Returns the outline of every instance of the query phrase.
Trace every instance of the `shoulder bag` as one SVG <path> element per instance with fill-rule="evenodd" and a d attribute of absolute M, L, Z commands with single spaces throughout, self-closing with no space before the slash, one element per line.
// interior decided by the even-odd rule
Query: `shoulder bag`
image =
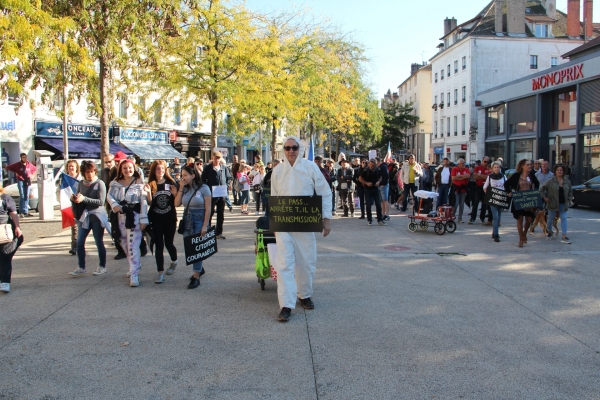
<path fill-rule="evenodd" d="M 189 205 L 191 201 L 194 197 L 197 191 L 198 191 L 198 187 L 192 195 L 189 200 L 184 210 L 184 213 L 182 218 L 179 222 L 178 228 L 177 231 L 178 233 L 183 235 L 188 224 L 189 214 Z"/>
<path fill-rule="evenodd" d="M 10 222 L 10 217 L 7 211 L 6 215 L 9 220 L 7 220 L 7 223 L 1 224 L 0 225 L 0 245 L 6 244 L 12 242 L 14 238 L 14 235 L 11 223 Z M 2 207 L 6 212 L 6 205 L 4 201 L 4 199 L 2 199 Z"/>

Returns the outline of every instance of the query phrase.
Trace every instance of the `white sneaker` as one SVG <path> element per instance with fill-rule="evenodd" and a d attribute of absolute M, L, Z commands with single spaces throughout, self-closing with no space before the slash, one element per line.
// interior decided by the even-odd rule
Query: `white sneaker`
<path fill-rule="evenodd" d="M 0 292 L 9 293 L 10 291 L 10 284 L 8 283 L 0 283 Z"/>
<path fill-rule="evenodd" d="M 130 287 L 138 287 L 139 285 L 138 275 L 136 274 L 132 274 L 130 278 Z"/>
<path fill-rule="evenodd" d="M 177 266 L 177 260 L 173 261 L 171 261 L 170 265 L 166 272 L 167 275 L 172 275 L 174 273 Z"/>
<path fill-rule="evenodd" d="M 106 273 L 107 271 L 108 270 L 104 267 L 98 266 L 96 270 L 93 273 L 94 276 L 99 276 Z"/>
<path fill-rule="evenodd" d="M 157 275 L 156 280 L 155 278 L 155 283 L 160 284 L 164 282 L 165 278 L 165 274 L 163 272 L 159 272 Z"/>
<path fill-rule="evenodd" d="M 84 275 L 88 272 L 84 269 L 79 268 L 74 271 L 70 272 L 69 271 L 69 275 L 76 277 L 79 277 Z"/>

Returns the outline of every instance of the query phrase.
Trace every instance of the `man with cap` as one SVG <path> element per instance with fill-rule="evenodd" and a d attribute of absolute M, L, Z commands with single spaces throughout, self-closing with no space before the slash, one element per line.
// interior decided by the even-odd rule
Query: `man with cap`
<path fill-rule="evenodd" d="M 311 298 L 313 293 L 313 282 L 316 270 L 316 238 L 314 232 L 276 232 L 277 255 L 275 265 L 277 273 L 277 288 L 279 304 L 281 308 L 278 318 L 279 322 L 287 322 L 298 299 L 302 307 L 309 310 L 314 309 L 314 304 Z M 302 158 L 305 149 L 299 138 L 291 135 L 284 140 L 284 150 L 285 158 L 282 164 L 273 169 L 271 180 L 271 196 L 311 196 L 315 194 L 322 197 L 323 236 L 327 236 L 330 231 L 331 207 L 331 191 L 328 184 L 316 163 Z"/>
<path fill-rule="evenodd" d="M 349 216 L 348 212 L 350 211 L 350 216 L 354 218 L 354 203 L 353 199 L 354 191 L 354 170 L 350 166 L 349 161 L 344 158 L 340 160 L 341 168 L 337 172 L 337 177 L 339 194 L 344 212 L 342 216 L 347 217 Z"/>
<path fill-rule="evenodd" d="M 208 185 L 212 191 L 215 186 L 225 186 L 230 187 L 232 182 L 232 176 L 228 169 L 223 166 L 220 162 L 223 153 L 215 150 L 212 154 L 212 158 L 211 163 L 204 166 L 201 176 L 202 182 Z M 216 197 L 212 196 L 211 226 L 212 224 L 212 218 L 216 211 L 217 216 L 216 231 L 216 237 L 219 239 L 226 239 L 222 234 L 223 232 L 225 197 Z"/>

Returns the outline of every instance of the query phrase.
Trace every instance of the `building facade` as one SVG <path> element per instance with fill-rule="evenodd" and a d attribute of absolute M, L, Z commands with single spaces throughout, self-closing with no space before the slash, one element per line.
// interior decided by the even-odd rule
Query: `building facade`
<path fill-rule="evenodd" d="M 512 80 L 526 76 L 537 70 L 558 66 L 566 61 L 559 56 L 583 44 L 583 39 L 579 34 L 571 38 L 567 33 L 568 20 L 576 21 L 576 28 L 583 32 L 578 13 L 570 16 L 556 11 L 555 1 L 535 1 L 497 0 L 492 2 L 474 18 L 460 25 L 453 19 L 445 19 L 444 24 L 444 35 L 437 54 L 430 60 L 433 71 L 432 95 L 433 99 L 432 114 L 433 132 L 431 145 L 435 162 L 445 156 L 454 161 L 461 157 L 471 163 L 485 154 L 485 134 L 480 124 L 477 112 L 478 93 Z"/>

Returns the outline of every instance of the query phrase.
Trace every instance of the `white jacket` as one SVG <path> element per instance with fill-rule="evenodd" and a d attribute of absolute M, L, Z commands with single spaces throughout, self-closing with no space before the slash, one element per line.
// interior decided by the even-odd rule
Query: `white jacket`
<path fill-rule="evenodd" d="M 410 169 L 409 164 L 410 163 L 406 162 L 402 165 L 401 171 L 401 175 L 403 184 L 409 184 L 409 179 Z M 416 163 L 414 165 L 415 183 L 417 183 L 419 177 L 422 177 L 423 173 L 420 164 Z"/>

